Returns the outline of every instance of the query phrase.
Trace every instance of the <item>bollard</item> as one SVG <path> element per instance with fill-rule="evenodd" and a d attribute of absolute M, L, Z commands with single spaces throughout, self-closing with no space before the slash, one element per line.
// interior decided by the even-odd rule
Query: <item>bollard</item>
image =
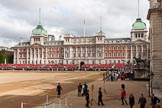
<path fill-rule="evenodd" d="M 65 99 L 65 106 L 67 106 L 67 96 Z"/>
<path fill-rule="evenodd" d="M 21 108 L 23 108 L 23 102 L 21 102 Z"/>
<path fill-rule="evenodd" d="M 46 95 L 46 104 L 48 104 L 48 95 Z"/>
<path fill-rule="evenodd" d="M 61 108 L 61 99 L 59 97 L 59 108 Z"/>
<path fill-rule="evenodd" d="M 45 108 L 47 108 L 46 104 L 44 107 Z"/>
<path fill-rule="evenodd" d="M 55 107 L 53 102 L 53 108 Z"/>

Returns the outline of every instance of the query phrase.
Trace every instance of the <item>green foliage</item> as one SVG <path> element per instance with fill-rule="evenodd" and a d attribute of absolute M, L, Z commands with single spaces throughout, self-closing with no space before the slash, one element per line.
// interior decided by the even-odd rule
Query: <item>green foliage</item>
<path fill-rule="evenodd" d="M 3 52 L 5 51 L 0 51 L 0 63 L 5 63 L 5 59 L 6 59 L 6 63 L 13 63 L 13 55 L 7 55 Z"/>

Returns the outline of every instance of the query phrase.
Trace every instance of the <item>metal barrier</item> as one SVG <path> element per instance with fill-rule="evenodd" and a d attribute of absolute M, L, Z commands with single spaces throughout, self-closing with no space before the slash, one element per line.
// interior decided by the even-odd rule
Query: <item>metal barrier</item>
<path fill-rule="evenodd" d="M 57 96 L 55 95 L 46 95 L 46 102 L 43 104 L 37 104 L 21 102 L 21 108 L 30 108 L 28 107 L 37 108 L 68 108 L 67 99 L 67 97 L 66 96 L 58 97 L 58 94 Z M 51 100 L 50 98 L 51 96 Z"/>

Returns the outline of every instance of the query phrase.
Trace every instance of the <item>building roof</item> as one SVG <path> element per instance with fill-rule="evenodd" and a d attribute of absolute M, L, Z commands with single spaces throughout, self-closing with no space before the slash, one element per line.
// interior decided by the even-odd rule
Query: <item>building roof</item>
<path fill-rule="evenodd" d="M 131 38 L 107 38 L 104 40 L 131 40 Z"/>
<path fill-rule="evenodd" d="M 44 29 L 42 25 L 37 25 L 37 27 L 36 28 L 32 30 L 32 35 L 47 35 L 47 31 Z"/>
<path fill-rule="evenodd" d="M 135 22 L 133 23 L 132 28 L 133 29 L 146 29 L 146 24 L 140 19 L 142 18 L 137 18 Z"/>

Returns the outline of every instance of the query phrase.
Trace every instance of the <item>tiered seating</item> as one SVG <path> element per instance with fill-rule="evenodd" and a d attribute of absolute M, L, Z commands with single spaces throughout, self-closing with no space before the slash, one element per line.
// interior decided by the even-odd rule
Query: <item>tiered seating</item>
<path fill-rule="evenodd" d="M 78 70 L 78 66 L 79 68 L 78 64 L 56 64 L 58 65 L 54 64 L 45 64 L 47 65 L 43 64 L 0 64 L 0 69 L 4 69 L 7 70 L 11 69 L 22 70 L 39 70 L 37 69 L 42 70 Z M 114 65 L 112 64 L 83 64 L 81 68 L 80 66 L 81 69 L 86 70 L 105 70 L 109 68 L 115 67 L 116 68 L 124 68 L 125 66 L 125 64 L 119 63 L 115 64 Z M 143 63 L 139 64 L 142 65 L 142 64 Z"/>
<path fill-rule="evenodd" d="M 20 70 L 24 70 L 25 69 L 26 70 L 30 68 L 30 64 L 13 64 L 13 69 Z"/>
<path fill-rule="evenodd" d="M 118 68 L 124 68 L 125 66 L 126 65 L 122 63 L 119 63 L 115 64 L 115 67 Z"/>
<path fill-rule="evenodd" d="M 94 65 L 94 68 L 111 68 L 112 66 L 112 64 L 98 64 Z"/>
<path fill-rule="evenodd" d="M 82 68 L 111 68 L 112 66 L 112 64 L 86 64 L 82 65 Z"/>
<path fill-rule="evenodd" d="M 57 64 L 59 65 L 52 64 L 48 64 L 46 65 L 41 69 L 46 70 L 73 70 L 77 68 L 79 66 L 75 64 Z"/>
<path fill-rule="evenodd" d="M 82 67 L 82 68 L 86 69 L 84 68 L 90 68 L 94 66 L 94 64 L 83 64 Z"/>
<path fill-rule="evenodd" d="M 63 66 L 70 69 L 75 68 L 79 67 L 78 66 L 77 64 L 63 64 Z"/>
<path fill-rule="evenodd" d="M 42 69 L 40 68 L 44 65 L 40 64 L 31 64 L 30 67 L 30 69 L 36 70 L 37 69 Z"/>
<path fill-rule="evenodd" d="M 1 63 L 0 68 L 5 70 L 9 70 L 13 68 L 13 64 L 2 64 Z"/>

